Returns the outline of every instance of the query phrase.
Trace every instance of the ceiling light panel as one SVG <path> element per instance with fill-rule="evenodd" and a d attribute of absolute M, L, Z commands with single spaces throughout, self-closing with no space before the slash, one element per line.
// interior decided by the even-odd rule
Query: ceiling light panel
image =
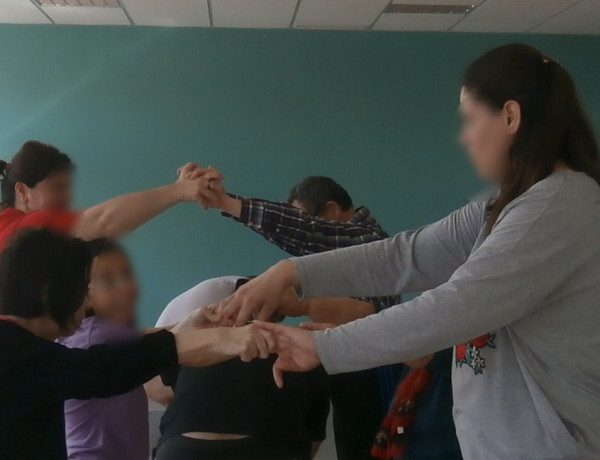
<path fill-rule="evenodd" d="M 391 4 L 396 4 L 419 5 L 449 5 L 466 4 L 470 4 L 476 6 L 484 2 L 481 0 L 393 0 Z"/>
<path fill-rule="evenodd" d="M 388 4 L 389 0 L 302 0 L 299 7 L 294 24 L 295 27 L 306 28 L 366 28 L 370 26 L 382 12 Z"/>
<path fill-rule="evenodd" d="M 44 6 L 43 11 L 47 13 L 52 19 L 57 24 L 86 25 L 129 25 L 131 24 L 122 8 L 111 8 L 113 7 L 102 8 L 91 6 L 70 7 L 64 6 Z"/>
<path fill-rule="evenodd" d="M 463 14 L 411 14 L 383 14 L 372 28 L 375 30 L 412 31 L 444 31 L 448 30 L 466 16 Z"/>
<path fill-rule="evenodd" d="M 84 7 L 113 7 L 120 8 L 119 0 L 34 0 L 42 6 L 61 6 Z"/>
<path fill-rule="evenodd" d="M 395 3 L 390 5 L 385 9 L 384 13 L 395 14 L 432 14 L 430 15 L 439 14 L 469 14 L 476 6 L 472 4 L 405 4 Z"/>

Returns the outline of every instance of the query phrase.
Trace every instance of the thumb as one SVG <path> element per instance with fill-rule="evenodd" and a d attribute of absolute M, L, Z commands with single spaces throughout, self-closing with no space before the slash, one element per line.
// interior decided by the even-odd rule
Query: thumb
<path fill-rule="evenodd" d="M 273 375 L 276 386 L 280 389 L 282 389 L 284 385 L 283 375 L 283 371 L 278 367 L 279 357 L 274 364 L 272 369 L 273 371 Z"/>

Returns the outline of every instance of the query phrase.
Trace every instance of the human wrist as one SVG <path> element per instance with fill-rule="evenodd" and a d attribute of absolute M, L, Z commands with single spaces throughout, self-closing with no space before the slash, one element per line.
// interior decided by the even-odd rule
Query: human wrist
<path fill-rule="evenodd" d="M 220 207 L 221 211 L 232 216 L 239 218 L 241 215 L 242 207 L 242 203 L 241 199 L 229 195 L 225 195 L 221 198 Z"/>
<path fill-rule="evenodd" d="M 270 277 L 275 278 L 278 282 L 278 284 L 285 288 L 296 288 L 300 286 L 300 282 L 297 270 L 295 264 L 289 259 L 285 259 L 278 262 L 267 271 Z"/>
<path fill-rule="evenodd" d="M 173 199 L 174 203 L 175 202 L 191 201 L 190 197 L 188 196 L 186 184 L 186 179 L 180 180 L 172 184 L 165 186 L 168 190 L 170 195 Z"/>

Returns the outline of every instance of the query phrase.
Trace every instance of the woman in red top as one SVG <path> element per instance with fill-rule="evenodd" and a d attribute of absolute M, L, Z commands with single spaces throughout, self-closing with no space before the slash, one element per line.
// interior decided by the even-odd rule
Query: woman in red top
<path fill-rule="evenodd" d="M 132 231 L 180 201 L 200 201 L 211 196 L 210 182 L 221 178 L 220 174 L 211 168 L 199 169 L 190 179 L 190 173 L 198 168 L 191 162 L 181 168 L 178 180 L 173 184 L 118 196 L 79 212 L 70 211 L 71 195 L 71 177 L 75 167 L 69 156 L 52 146 L 36 141 L 27 141 L 9 163 L 0 160 L 1 199 L 0 208 L 0 251 L 4 248 L 9 238 L 18 230 L 25 227 L 46 227 L 86 239 L 102 237 L 115 237 Z M 213 183 L 213 188 L 218 188 L 218 181 Z"/>

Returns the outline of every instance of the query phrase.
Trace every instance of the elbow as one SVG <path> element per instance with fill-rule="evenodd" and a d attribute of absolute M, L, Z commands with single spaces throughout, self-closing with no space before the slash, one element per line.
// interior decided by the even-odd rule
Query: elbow
<path fill-rule="evenodd" d="M 117 227 L 115 224 L 115 219 L 114 212 L 105 210 L 98 212 L 93 212 L 85 211 L 80 220 L 77 231 L 77 236 L 87 240 L 90 240 L 98 238 L 111 238 L 119 236 L 117 231 Z"/>

